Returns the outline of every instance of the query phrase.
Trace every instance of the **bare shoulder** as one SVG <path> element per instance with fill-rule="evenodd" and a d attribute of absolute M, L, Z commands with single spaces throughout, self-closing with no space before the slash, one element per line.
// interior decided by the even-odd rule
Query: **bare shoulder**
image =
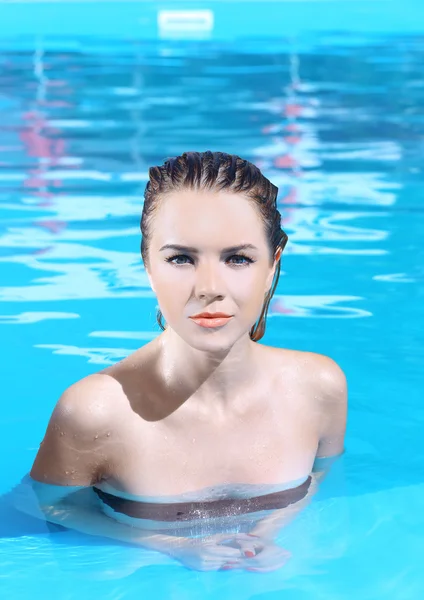
<path fill-rule="evenodd" d="M 316 403 L 320 418 L 320 441 L 316 457 L 329 457 L 344 453 L 344 443 L 347 421 L 348 391 L 346 375 L 340 366 L 331 358 L 324 355 L 312 353 L 305 353 L 305 362 L 308 366 L 308 383 Z"/>
<path fill-rule="evenodd" d="M 316 353 L 308 352 L 303 352 L 305 365 L 307 365 L 311 378 L 311 383 L 317 386 L 317 390 L 320 394 L 324 402 L 332 399 L 343 399 L 346 391 L 347 383 L 346 376 L 344 372 L 337 362 L 328 356 Z"/>
<path fill-rule="evenodd" d="M 343 399 L 346 391 L 347 384 L 346 377 L 343 371 L 336 361 L 326 355 L 310 352 L 279 348 L 273 348 L 269 348 L 277 359 L 277 363 L 284 373 L 289 373 L 300 379 L 316 391 L 316 396 L 321 398 L 322 402 L 330 401 L 335 398 Z"/>
<path fill-rule="evenodd" d="M 316 422 L 319 429 L 319 445 L 317 457 L 326 456 L 331 456 L 342 453 L 344 449 L 344 439 L 347 421 L 347 408 L 348 400 L 346 375 L 336 361 L 326 355 L 309 352 L 284 349 L 274 349 L 274 356 L 278 356 L 278 363 L 284 377 L 289 379 L 291 383 L 298 391 L 295 402 L 305 401 L 304 405 L 312 415 L 316 415 Z"/>
<path fill-rule="evenodd" d="M 118 382 L 112 377 L 102 374 L 92 374 L 69 386 L 61 395 L 52 413 L 45 433 L 30 473 L 35 480 L 61 485 L 89 485 L 101 478 L 108 462 L 110 441 L 114 439 L 119 421 L 122 416 L 122 391 Z"/>
<path fill-rule="evenodd" d="M 115 378 L 103 373 L 95 373 L 80 380 L 68 387 L 62 394 L 58 401 L 52 414 L 52 419 L 59 421 L 63 425 L 74 428 L 81 433 L 85 431 L 89 433 L 93 430 L 101 431 L 110 427 L 117 415 L 123 392 L 120 384 Z"/>

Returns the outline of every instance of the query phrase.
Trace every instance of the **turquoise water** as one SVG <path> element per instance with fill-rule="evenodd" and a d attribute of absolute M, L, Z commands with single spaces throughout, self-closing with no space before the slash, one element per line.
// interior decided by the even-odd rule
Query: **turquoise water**
<path fill-rule="evenodd" d="M 424 253 L 421 242 L 424 225 L 424 124 L 423 37 L 407 35 L 353 37 L 327 34 L 292 41 L 247 39 L 237 42 L 92 40 L 88 46 L 56 40 L 54 44 L 9 42 L 0 59 L 0 332 L 2 343 L 2 369 L 0 545 L 0 589 L 3 598 L 88 598 L 97 593 L 104 599 L 160 598 L 187 599 L 421 599 L 424 594 L 424 579 L 421 573 L 424 526 L 422 507 L 424 499 L 422 425 L 423 421 Z M 292 560 L 280 570 L 265 574 L 241 572 L 193 572 L 159 553 L 69 531 L 60 531 L 9 509 L 4 497 L 31 467 L 52 410 L 61 392 L 74 381 L 117 361 L 157 335 L 156 304 L 139 256 L 139 221 L 148 167 L 183 151 L 208 149 L 236 153 L 255 162 L 279 188 L 279 205 L 289 237 L 279 284 L 270 311 L 264 344 L 324 353 L 335 359 L 345 371 L 349 385 L 349 414 L 345 455 L 338 461 L 313 502 L 279 535 L 279 543 L 293 552 Z"/>

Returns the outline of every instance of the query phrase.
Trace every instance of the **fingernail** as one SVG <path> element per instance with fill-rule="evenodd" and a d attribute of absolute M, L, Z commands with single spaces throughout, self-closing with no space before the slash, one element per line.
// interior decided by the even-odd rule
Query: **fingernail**
<path fill-rule="evenodd" d="M 244 552 L 245 556 L 250 558 L 255 556 L 255 552 L 248 550 L 247 550 Z"/>
<path fill-rule="evenodd" d="M 224 566 L 220 569 L 223 570 L 227 570 L 235 568 L 236 567 L 234 567 L 230 565 L 226 565 L 228 566 Z"/>

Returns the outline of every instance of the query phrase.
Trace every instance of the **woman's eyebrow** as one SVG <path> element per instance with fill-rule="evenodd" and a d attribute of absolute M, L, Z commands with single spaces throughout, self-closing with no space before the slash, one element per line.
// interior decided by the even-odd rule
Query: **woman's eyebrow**
<path fill-rule="evenodd" d="M 159 251 L 167 250 L 169 249 L 184 252 L 199 253 L 199 250 L 193 247 L 175 244 L 167 244 L 162 246 Z M 258 250 L 258 248 L 252 244 L 245 243 L 247 244 L 243 244 L 224 248 L 221 251 L 225 253 L 230 252 L 237 252 L 241 250 L 248 250 L 246 249 L 254 250 Z"/>

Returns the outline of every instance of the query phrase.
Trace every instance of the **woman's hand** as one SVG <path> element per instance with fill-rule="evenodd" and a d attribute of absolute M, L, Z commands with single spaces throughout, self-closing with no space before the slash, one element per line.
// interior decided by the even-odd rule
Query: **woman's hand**
<path fill-rule="evenodd" d="M 222 568 L 225 569 L 241 568 L 245 570 L 259 572 L 267 572 L 272 571 L 284 566 L 291 557 L 291 553 L 273 542 L 272 538 L 259 536 L 249 533 L 250 542 L 240 538 L 238 543 L 244 556 L 244 558 L 235 565 L 227 564 Z"/>
<path fill-rule="evenodd" d="M 244 558 L 241 564 L 241 568 L 254 572 L 269 572 L 280 568 L 287 563 L 291 556 L 291 552 L 274 543 L 272 540 L 265 540 L 261 541 L 258 537 L 258 544 L 255 556 Z"/>
<path fill-rule="evenodd" d="M 193 569 L 202 571 L 217 570 L 224 568 L 229 565 L 230 567 L 241 567 L 245 560 L 245 556 L 255 556 L 256 551 L 261 545 L 259 539 L 248 534 L 219 534 L 201 538 L 187 538 L 183 544 L 176 546 L 172 548 L 172 556 L 178 560 L 185 566 Z"/>
<path fill-rule="evenodd" d="M 189 538 L 183 545 L 173 549 L 172 555 L 185 566 L 197 570 L 205 571 L 214 570 L 226 570 L 239 568 L 257 572 L 267 572 L 275 570 L 281 567 L 289 560 L 291 553 L 267 539 L 262 539 L 251 534 L 220 534 L 202 538 Z"/>

